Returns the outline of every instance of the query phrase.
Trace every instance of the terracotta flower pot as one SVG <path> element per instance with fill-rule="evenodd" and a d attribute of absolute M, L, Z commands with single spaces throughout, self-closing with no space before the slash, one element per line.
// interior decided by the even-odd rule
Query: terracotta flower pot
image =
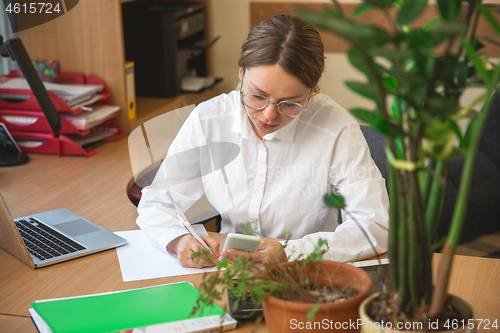
<path fill-rule="evenodd" d="M 448 333 L 472 333 L 476 332 L 476 313 L 474 308 L 467 302 L 457 296 L 451 295 L 452 299 L 452 303 L 455 307 L 462 315 L 466 319 L 464 323 L 460 322 L 449 322 L 450 327 L 456 327 L 458 328 L 439 332 Z M 363 321 L 361 333 L 386 333 L 417 332 L 422 333 L 429 332 L 429 330 L 421 331 L 423 330 L 418 331 L 419 327 L 417 326 L 413 326 L 416 330 L 404 331 L 394 328 L 390 328 L 387 323 L 382 327 L 381 323 L 374 322 L 367 314 L 366 310 L 371 303 L 377 297 L 379 293 L 377 293 L 364 300 L 359 309 L 360 315 L 360 319 Z M 432 320 L 428 323 L 421 326 L 436 325 L 436 320 Z M 408 326 L 409 330 L 412 327 Z M 425 330 L 425 327 L 421 328 Z M 412 325 L 417 325 L 416 323 Z"/>
<path fill-rule="evenodd" d="M 266 325 L 270 333 L 331 331 L 339 328 L 343 332 L 359 332 L 357 325 L 359 306 L 364 299 L 369 296 L 373 289 L 373 280 L 366 271 L 348 264 L 325 260 L 308 264 L 312 267 L 307 269 L 307 278 L 311 279 L 311 284 L 331 286 L 352 286 L 358 291 L 358 295 L 347 300 L 333 303 L 321 303 L 313 319 L 308 323 L 307 314 L 315 307 L 316 303 L 300 303 L 282 300 L 275 297 L 268 297 L 262 304 Z M 292 267 L 297 264 L 289 262 L 282 265 Z M 323 269 L 317 273 L 317 265 L 323 265 Z"/>

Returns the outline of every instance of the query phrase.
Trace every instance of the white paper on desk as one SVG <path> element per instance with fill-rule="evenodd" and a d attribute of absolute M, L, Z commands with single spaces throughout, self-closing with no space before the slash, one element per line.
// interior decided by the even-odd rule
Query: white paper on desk
<path fill-rule="evenodd" d="M 124 282 L 174 276 L 186 275 L 214 271 L 216 271 L 216 267 L 200 269 L 192 268 L 185 268 L 180 265 L 177 259 L 158 249 L 150 242 L 141 230 L 132 230 L 128 231 L 120 231 L 114 233 L 127 240 L 127 244 L 116 249 Z M 203 225 L 192 225 L 199 234 L 207 234 Z"/>

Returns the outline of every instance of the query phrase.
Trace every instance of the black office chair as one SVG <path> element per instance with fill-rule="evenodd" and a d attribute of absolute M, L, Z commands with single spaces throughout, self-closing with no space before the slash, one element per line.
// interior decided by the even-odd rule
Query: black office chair
<path fill-rule="evenodd" d="M 137 207 L 141 198 L 142 190 L 145 186 L 150 185 L 154 178 L 159 168 L 160 163 L 156 163 L 158 164 L 152 166 L 143 176 L 139 177 L 137 181 L 131 180 L 127 189 L 127 194 L 131 202 Z M 222 218 L 217 210 L 213 209 L 202 213 L 189 220 L 192 225 L 199 224 L 204 224 L 208 231 L 220 232 L 221 228 L 221 224 Z"/>

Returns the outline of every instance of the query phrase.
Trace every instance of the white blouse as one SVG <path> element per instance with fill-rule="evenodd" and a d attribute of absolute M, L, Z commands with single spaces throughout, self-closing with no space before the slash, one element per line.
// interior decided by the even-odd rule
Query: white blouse
<path fill-rule="evenodd" d="M 139 216 L 136 222 L 157 247 L 165 251 L 168 243 L 187 232 L 176 217 L 174 203 L 185 211 L 204 194 L 212 205 L 222 216 L 222 233 L 237 232 L 242 233 L 250 227 L 256 235 L 273 238 L 285 238 L 289 234 L 291 238 L 285 250 L 291 260 L 313 251 L 320 238 L 327 240 L 329 248 L 324 259 L 343 261 L 352 261 L 374 255 L 368 241 L 353 219 L 354 217 L 367 233 L 379 253 L 387 251 L 388 231 L 388 197 L 384 180 L 372 159 L 367 144 L 356 120 L 328 96 L 321 94 L 315 96 L 309 101 L 308 109 L 286 126 L 260 140 L 255 133 L 242 104 L 237 90 L 214 98 L 197 106 L 186 120 L 172 144 L 151 186 L 144 188 L 138 208 Z M 338 210 L 327 207 L 323 201 L 324 194 L 331 191 L 343 194 L 347 206 L 342 212 L 343 224 L 337 222 Z"/>

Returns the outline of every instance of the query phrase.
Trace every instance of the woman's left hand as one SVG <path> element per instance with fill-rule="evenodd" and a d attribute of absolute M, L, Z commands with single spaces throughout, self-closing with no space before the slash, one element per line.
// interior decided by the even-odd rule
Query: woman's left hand
<path fill-rule="evenodd" d="M 231 248 L 221 254 L 220 258 L 227 259 L 232 265 L 238 259 L 244 256 L 248 257 L 252 261 L 256 264 L 262 264 L 264 265 L 273 261 L 277 263 L 283 262 L 287 262 L 287 256 L 280 242 L 275 240 L 267 239 L 263 239 L 260 244 L 257 252 L 248 252 Z"/>

